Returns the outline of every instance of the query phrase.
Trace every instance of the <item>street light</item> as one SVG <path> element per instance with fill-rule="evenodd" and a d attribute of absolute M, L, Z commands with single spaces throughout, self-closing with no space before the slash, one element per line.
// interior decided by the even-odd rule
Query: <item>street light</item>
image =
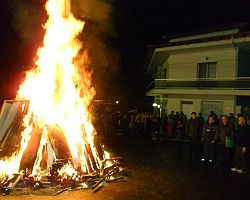
<path fill-rule="evenodd" d="M 158 106 L 157 103 L 153 103 L 153 107 L 157 107 Z"/>
<path fill-rule="evenodd" d="M 119 101 L 118 100 L 114 103 L 119 104 Z"/>

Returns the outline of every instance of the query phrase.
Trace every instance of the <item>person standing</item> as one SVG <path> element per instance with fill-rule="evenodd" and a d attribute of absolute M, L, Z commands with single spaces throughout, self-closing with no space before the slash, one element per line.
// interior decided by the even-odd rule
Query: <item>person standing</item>
<path fill-rule="evenodd" d="M 237 118 L 234 117 L 234 113 L 229 113 L 229 117 L 228 122 L 232 124 L 234 127 L 237 126 Z"/>
<path fill-rule="evenodd" d="M 228 118 L 226 115 L 222 115 L 221 118 L 222 123 L 220 124 L 218 134 L 216 134 L 215 140 L 219 140 L 221 142 L 222 146 L 223 162 L 223 166 L 226 171 L 231 169 L 233 154 L 233 146 L 234 128 L 233 124 L 230 123 Z"/>
<path fill-rule="evenodd" d="M 183 154 L 184 144 L 183 145 L 184 141 L 185 127 L 184 117 L 183 113 L 180 113 L 178 116 L 177 120 L 176 118 L 176 134 L 178 141 L 178 152 L 181 156 Z"/>
<path fill-rule="evenodd" d="M 152 123 L 153 125 L 152 118 L 152 117 L 150 113 L 146 113 L 146 120 L 145 124 L 146 122 L 145 127 L 146 130 L 145 131 L 146 135 L 144 135 L 148 138 L 150 138 L 152 134 L 152 125 L 153 127 Z"/>
<path fill-rule="evenodd" d="M 199 113 L 198 116 L 199 121 L 200 119 L 200 123 L 203 127 L 203 125 L 205 122 L 205 120 L 203 116 L 202 117 L 202 113 Z"/>
<path fill-rule="evenodd" d="M 135 119 L 135 115 L 132 113 L 130 117 L 129 128 L 129 136 L 134 136 L 136 125 Z"/>
<path fill-rule="evenodd" d="M 217 115 L 214 111 L 210 111 L 210 114 L 208 118 L 211 117 L 213 117 L 214 121 L 214 123 L 218 126 L 220 124 L 220 120 L 219 120 Z"/>
<path fill-rule="evenodd" d="M 216 139 L 215 137 L 218 131 L 218 126 L 216 125 L 214 117 L 210 116 L 208 119 L 208 120 L 207 124 L 204 125 L 202 135 L 202 141 L 204 141 L 204 145 L 203 158 L 200 160 L 203 162 L 207 161 L 210 163 L 212 163 L 214 161 L 215 153 L 215 145 Z"/>
<path fill-rule="evenodd" d="M 188 146 L 188 154 L 190 162 L 194 157 L 197 161 L 197 159 L 200 159 L 200 150 L 202 135 L 202 125 L 198 117 L 196 112 L 193 112 L 192 111 L 190 120 L 188 121 L 187 128 Z"/>
<path fill-rule="evenodd" d="M 174 128 L 174 111 L 170 111 L 172 112 L 168 115 L 167 130 L 167 135 L 168 137 L 172 137 L 173 136 Z"/>
<path fill-rule="evenodd" d="M 250 150 L 250 128 L 246 123 L 244 116 L 239 116 L 238 119 L 238 127 L 236 131 L 236 143 L 235 162 L 235 167 L 230 170 L 240 173 L 238 174 L 241 174 L 246 173 L 247 169 L 247 160 Z"/>
<path fill-rule="evenodd" d="M 164 113 L 161 118 L 160 125 L 161 123 L 161 131 L 160 129 L 161 134 L 166 134 L 167 132 L 167 128 L 168 118 L 166 113 Z"/>

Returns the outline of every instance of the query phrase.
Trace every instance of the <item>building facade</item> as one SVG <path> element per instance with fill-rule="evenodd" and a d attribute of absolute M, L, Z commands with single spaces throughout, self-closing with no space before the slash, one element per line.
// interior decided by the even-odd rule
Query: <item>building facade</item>
<path fill-rule="evenodd" d="M 201 112 L 206 118 L 212 110 L 219 115 L 232 113 L 237 114 L 241 112 L 242 102 L 246 102 L 250 95 L 250 32 L 240 32 L 239 28 L 235 27 L 230 29 L 222 30 L 214 30 L 209 32 L 181 37 L 173 38 L 164 44 L 150 45 L 151 53 L 149 57 L 145 72 L 153 75 L 154 81 L 148 86 L 146 96 L 154 96 L 154 101 L 159 106 L 154 109 L 159 109 L 160 113 L 168 113 L 172 110 L 177 111 L 183 111 L 188 117 L 192 111 Z"/>

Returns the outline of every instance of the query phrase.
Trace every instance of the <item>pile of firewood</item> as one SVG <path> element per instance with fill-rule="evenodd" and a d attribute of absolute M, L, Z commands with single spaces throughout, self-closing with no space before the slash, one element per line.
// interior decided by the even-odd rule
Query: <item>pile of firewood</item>
<path fill-rule="evenodd" d="M 19 191 L 23 189 L 27 190 L 37 190 L 49 188 L 53 189 L 51 195 L 55 196 L 67 191 L 77 190 L 90 189 L 94 192 L 98 191 L 103 187 L 110 182 L 123 180 L 125 176 L 125 169 L 121 166 L 120 157 L 110 159 L 102 161 L 105 167 L 105 162 L 109 162 L 109 166 L 99 170 L 92 174 L 84 174 L 76 173 L 69 176 L 60 176 L 56 170 L 52 171 L 51 175 L 42 177 L 38 180 L 35 178 L 30 176 L 30 174 L 28 171 L 17 174 L 15 174 L 11 177 L 6 177 L 0 181 L 0 188 L 3 195 L 8 195 L 14 193 L 15 191 Z M 53 167 L 57 170 L 60 163 L 54 163 Z"/>

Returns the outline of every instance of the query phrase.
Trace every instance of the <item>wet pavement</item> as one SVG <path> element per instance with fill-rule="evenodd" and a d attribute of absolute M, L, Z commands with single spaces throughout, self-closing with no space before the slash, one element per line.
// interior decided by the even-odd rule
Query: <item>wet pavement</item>
<path fill-rule="evenodd" d="M 48 200 L 53 199 L 78 199 L 95 200 L 99 199 L 104 200 L 135 200 L 143 199 L 154 200 L 158 199 L 171 200 L 208 200 L 212 199 L 241 200 L 250 200 L 250 175 L 246 174 L 242 175 L 230 173 L 223 173 L 219 159 L 212 165 L 204 165 L 198 161 L 193 162 L 189 162 L 186 155 L 186 145 L 184 145 L 184 151 L 182 156 L 177 150 L 178 146 L 176 142 L 166 140 L 160 141 L 153 141 L 148 138 L 121 136 L 117 136 L 108 140 L 107 147 L 110 152 L 114 152 L 116 156 L 122 156 L 124 165 L 127 171 L 127 176 L 119 182 L 110 183 L 94 194 L 91 190 L 68 191 L 54 197 L 41 190 L 37 194 L 21 195 L 16 192 L 9 196 L 5 197 L 0 197 L 0 199 L 44 199 Z"/>
<path fill-rule="evenodd" d="M 131 178 L 129 184 L 134 184 L 134 192 L 131 194 L 126 194 L 126 188 L 124 192 L 124 198 L 119 199 L 198 199 L 233 199 L 250 199 L 250 175 L 248 174 L 241 175 L 229 172 L 230 173 L 225 173 L 222 167 L 221 156 L 220 152 L 218 149 L 217 160 L 213 165 L 204 164 L 199 161 L 190 162 L 187 155 L 187 144 L 184 144 L 183 154 L 178 152 L 178 146 L 177 142 L 168 140 L 158 141 L 154 141 L 142 138 L 120 137 L 113 141 L 113 151 L 122 156 Z"/>

